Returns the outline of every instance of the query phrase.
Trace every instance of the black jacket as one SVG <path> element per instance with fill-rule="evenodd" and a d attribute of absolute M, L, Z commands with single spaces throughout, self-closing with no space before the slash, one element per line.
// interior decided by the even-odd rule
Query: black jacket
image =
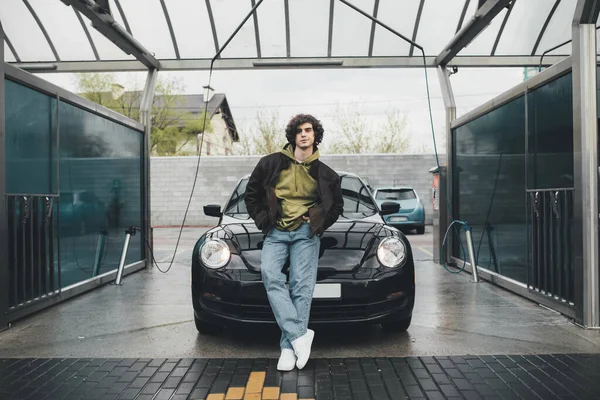
<path fill-rule="evenodd" d="M 281 171 L 290 167 L 291 159 L 281 153 L 274 153 L 260 159 L 249 179 L 246 189 L 245 201 L 248 213 L 258 227 L 265 235 L 274 227 L 279 216 L 278 200 L 275 194 L 275 186 Z M 315 235 L 321 236 L 325 230 L 335 223 L 343 211 L 343 201 L 340 177 L 335 171 L 317 159 L 311 164 L 309 173 L 318 183 L 319 204 L 309 210 L 310 223 L 312 230 L 311 237 Z"/>

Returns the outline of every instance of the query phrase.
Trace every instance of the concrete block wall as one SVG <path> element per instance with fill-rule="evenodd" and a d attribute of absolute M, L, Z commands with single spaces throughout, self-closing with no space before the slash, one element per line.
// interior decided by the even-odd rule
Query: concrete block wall
<path fill-rule="evenodd" d="M 338 171 L 356 173 L 373 187 L 393 185 L 409 185 L 414 187 L 426 207 L 426 223 L 431 224 L 432 216 L 432 205 L 430 199 L 430 192 L 432 177 L 428 170 L 436 165 L 435 154 L 418 155 L 393 154 L 371 154 L 369 155 L 322 155 L 321 160 Z M 180 226 L 189 200 L 198 163 L 197 157 L 152 157 L 151 162 L 151 205 L 153 226 Z M 218 219 L 205 216 L 202 207 L 207 204 L 218 204 L 224 206 L 238 181 L 241 177 L 252 172 L 261 156 L 205 156 L 200 159 L 200 167 L 192 199 L 185 223 L 186 226 L 210 226 L 216 223 Z M 445 164 L 445 157 L 440 155 L 440 164 Z"/>

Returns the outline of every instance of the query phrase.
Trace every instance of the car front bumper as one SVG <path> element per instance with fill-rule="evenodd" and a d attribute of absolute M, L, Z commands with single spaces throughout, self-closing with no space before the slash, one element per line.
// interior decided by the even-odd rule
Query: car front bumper
<path fill-rule="evenodd" d="M 384 273 L 379 275 L 371 273 L 372 277 L 352 278 L 352 273 L 341 273 L 317 280 L 318 285 L 327 284 L 340 285 L 342 297 L 333 299 L 313 298 L 309 323 L 316 324 L 360 323 L 384 323 L 407 319 L 412 315 L 415 295 L 414 270 L 411 264 L 411 268 L 400 268 L 401 271 Z M 243 272 L 240 279 L 236 280 L 211 271 L 203 271 L 201 280 L 192 285 L 192 293 L 195 316 L 201 320 L 222 326 L 249 323 L 254 324 L 272 324 L 276 322 L 267 297 L 266 291 L 258 273 Z M 245 279 L 253 275 L 253 279 Z"/>

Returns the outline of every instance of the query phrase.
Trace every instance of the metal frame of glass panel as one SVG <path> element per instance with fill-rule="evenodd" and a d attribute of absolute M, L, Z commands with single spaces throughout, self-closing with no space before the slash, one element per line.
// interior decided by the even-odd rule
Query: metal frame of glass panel
<path fill-rule="evenodd" d="M 9 295 L 10 291 L 8 273 L 9 272 L 8 259 L 9 248 L 8 241 L 8 226 L 6 196 L 6 182 L 5 125 L 5 97 L 4 70 L 5 66 L 4 59 L 4 46 L 0 46 L 0 331 L 4 329 L 8 326 L 8 316 L 6 313 L 9 307 Z M 0 21 L 0 40 L 4 41 L 4 31 Z"/>
<path fill-rule="evenodd" d="M 596 21 L 600 12 L 600 3 L 592 0 L 579 0 L 575 11 L 572 34 L 573 43 L 573 128 L 574 174 L 575 187 L 574 196 L 574 227 L 575 259 L 574 263 L 575 273 L 576 301 L 583 306 L 578 308 L 577 321 L 585 327 L 592 328 L 600 327 L 599 265 L 598 198 L 598 175 L 600 171 L 598 164 L 597 73 Z"/>
<path fill-rule="evenodd" d="M 3 155 L 5 150 L 5 118 L 4 95 L 4 77 L 45 94 L 59 98 L 84 110 L 133 129 L 147 136 L 144 131 L 144 127 L 141 123 L 132 120 L 120 114 L 67 91 L 40 78 L 15 67 L 2 62 L 2 78 L 0 85 L 0 156 L 0 193 L 6 193 L 6 166 Z M 0 330 L 7 327 L 8 322 L 18 319 L 54 304 L 72 297 L 114 280 L 116 274 L 116 270 L 91 278 L 65 290 L 61 290 L 60 296 L 49 297 L 27 307 L 18 309 L 7 315 L 8 305 L 9 282 L 7 278 L 8 270 L 7 250 L 8 240 L 6 229 L 6 201 L 3 194 L 0 198 Z M 143 260 L 126 266 L 125 273 L 129 274 L 144 268 L 146 262 Z"/>
<path fill-rule="evenodd" d="M 525 96 L 530 92 L 569 73 L 572 69 L 572 60 L 570 57 L 534 76 L 528 80 L 521 83 L 477 108 L 451 122 L 450 127 L 452 132 L 456 129 L 492 111 L 497 109 L 510 102 L 520 97 Z M 478 266 L 478 271 L 479 277 L 536 302 L 543 304 L 571 318 L 578 319 L 577 312 L 581 308 L 581 303 L 576 303 L 575 308 L 568 304 L 556 301 L 550 297 L 529 288 L 527 284 L 520 282 L 508 277 L 487 269 L 482 266 Z M 465 270 L 471 273 L 472 269 L 471 264 L 467 262 Z M 451 259 L 455 261 L 460 265 L 463 261 L 451 255 Z M 458 204 L 453 204 L 453 211 L 456 215 Z M 453 139 L 447 143 L 452 143 L 452 155 L 454 152 Z M 450 184 L 448 190 L 452 189 Z"/>

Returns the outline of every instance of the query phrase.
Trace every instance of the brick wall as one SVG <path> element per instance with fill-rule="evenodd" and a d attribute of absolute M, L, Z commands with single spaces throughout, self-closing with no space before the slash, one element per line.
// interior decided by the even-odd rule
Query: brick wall
<path fill-rule="evenodd" d="M 382 154 L 380 155 L 322 155 L 321 160 L 336 170 L 355 173 L 367 181 L 372 187 L 392 185 L 409 185 L 415 188 L 425 205 L 427 224 L 431 223 L 432 211 L 430 192 L 432 177 L 428 170 L 437 165 L 434 154 L 420 155 L 396 155 Z M 189 200 L 197 164 L 197 157 L 153 157 L 151 161 L 151 187 L 152 221 L 153 226 L 180 226 Z M 213 225 L 217 219 L 203 215 L 203 205 L 212 203 L 224 206 L 232 190 L 243 175 L 251 173 L 261 156 L 212 156 L 201 158 L 199 171 L 194 194 L 186 220 L 186 225 Z M 445 157 L 440 155 L 440 163 L 445 164 Z"/>

